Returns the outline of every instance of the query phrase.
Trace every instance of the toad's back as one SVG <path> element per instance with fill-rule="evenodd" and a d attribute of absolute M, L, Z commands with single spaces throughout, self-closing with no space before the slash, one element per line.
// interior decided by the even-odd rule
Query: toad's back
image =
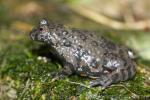
<path fill-rule="evenodd" d="M 124 81 L 131 78 L 135 75 L 135 63 L 133 59 L 133 52 L 124 46 L 118 45 L 107 39 L 101 36 L 98 36 L 92 32 L 75 29 L 67 28 L 62 25 L 58 24 L 48 24 L 48 23 L 44 18 L 37 29 L 32 31 L 31 34 L 32 39 L 35 40 L 42 41 L 48 43 L 54 50 L 56 55 L 60 58 L 61 58 L 64 66 L 64 70 L 63 71 L 64 73 L 69 75 L 73 73 L 74 73 L 78 74 L 82 76 L 86 76 L 92 78 L 96 78 L 96 80 L 91 82 L 91 86 L 99 85 L 106 86 L 111 85 L 109 84 L 115 83 L 120 81 Z"/>

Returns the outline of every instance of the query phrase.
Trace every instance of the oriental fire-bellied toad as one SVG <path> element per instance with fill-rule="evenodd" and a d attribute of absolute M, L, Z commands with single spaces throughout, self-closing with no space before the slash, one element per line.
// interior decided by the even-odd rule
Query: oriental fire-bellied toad
<path fill-rule="evenodd" d="M 90 86 L 96 86 L 100 85 L 104 87 L 111 85 L 112 83 L 116 83 L 121 81 L 125 81 L 134 77 L 136 72 L 136 64 L 134 60 L 134 55 L 132 51 L 128 48 L 122 45 L 118 45 L 107 39 L 102 36 L 99 36 L 91 32 L 77 29 L 73 28 L 69 28 L 63 25 L 59 24 L 50 23 L 45 19 L 41 19 L 38 26 L 31 31 L 30 36 L 32 40 L 43 42 L 47 44 L 52 48 L 53 48 L 53 52 L 52 53 L 58 57 L 62 61 L 63 65 L 63 70 L 57 73 L 57 75 L 64 76 L 68 76 L 73 74 L 77 74 L 81 76 L 86 76 L 90 78 L 95 79 L 90 82 Z"/>

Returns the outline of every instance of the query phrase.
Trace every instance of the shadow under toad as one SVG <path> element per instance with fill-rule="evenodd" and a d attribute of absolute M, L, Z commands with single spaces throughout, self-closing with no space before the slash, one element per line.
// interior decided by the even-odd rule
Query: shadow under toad
<path fill-rule="evenodd" d="M 48 45 L 42 45 L 37 48 L 33 48 L 31 51 L 33 55 L 42 56 L 40 57 L 45 57 L 51 61 L 51 62 L 55 64 L 55 63 L 59 62 L 58 63 L 62 65 L 62 59 L 59 59 L 61 58 L 57 56 L 57 52 L 54 52 L 53 49 L 54 48 L 52 48 Z"/>

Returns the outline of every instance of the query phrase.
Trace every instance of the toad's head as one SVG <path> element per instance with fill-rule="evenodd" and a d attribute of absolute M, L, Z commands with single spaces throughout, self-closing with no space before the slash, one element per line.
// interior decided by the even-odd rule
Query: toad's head
<path fill-rule="evenodd" d="M 31 39 L 36 41 L 43 42 L 47 43 L 51 45 L 55 45 L 59 42 L 60 38 L 57 33 L 56 30 L 56 25 L 53 24 L 48 22 L 49 21 L 45 19 L 41 19 L 41 21 L 40 21 L 38 26 L 35 28 L 34 27 L 30 33 L 30 35 Z"/>

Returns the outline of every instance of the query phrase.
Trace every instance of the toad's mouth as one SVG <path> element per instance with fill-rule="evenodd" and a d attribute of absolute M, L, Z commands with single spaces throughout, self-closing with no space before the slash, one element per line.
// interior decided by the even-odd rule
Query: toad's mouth
<path fill-rule="evenodd" d="M 35 40 L 35 36 L 36 37 L 34 33 L 31 32 L 30 34 L 30 38 L 33 40 Z"/>
<path fill-rule="evenodd" d="M 30 31 L 29 35 L 31 39 L 32 40 L 36 40 L 37 38 L 37 29 L 33 28 L 31 32 Z"/>

